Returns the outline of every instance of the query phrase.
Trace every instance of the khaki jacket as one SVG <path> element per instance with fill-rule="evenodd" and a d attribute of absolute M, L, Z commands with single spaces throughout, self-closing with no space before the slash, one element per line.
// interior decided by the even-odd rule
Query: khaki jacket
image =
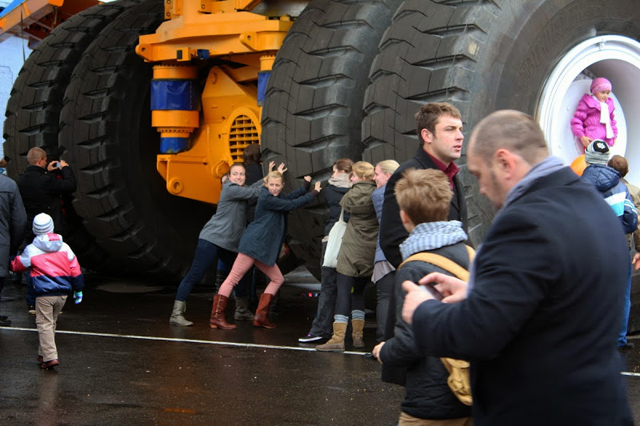
<path fill-rule="evenodd" d="M 340 204 L 350 216 L 337 260 L 337 272 L 352 277 L 367 277 L 372 276 L 379 225 L 371 196 L 377 185 L 372 181 L 361 181 L 356 183 L 343 197 Z"/>

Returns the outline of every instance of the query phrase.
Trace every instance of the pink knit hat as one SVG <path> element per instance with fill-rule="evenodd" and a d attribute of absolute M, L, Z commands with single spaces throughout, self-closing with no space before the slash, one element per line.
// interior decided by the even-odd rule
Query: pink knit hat
<path fill-rule="evenodd" d="M 602 77 L 598 77 L 598 78 L 593 79 L 590 89 L 592 94 L 594 94 L 594 95 L 599 92 L 607 90 L 612 91 L 612 86 L 608 79 Z"/>

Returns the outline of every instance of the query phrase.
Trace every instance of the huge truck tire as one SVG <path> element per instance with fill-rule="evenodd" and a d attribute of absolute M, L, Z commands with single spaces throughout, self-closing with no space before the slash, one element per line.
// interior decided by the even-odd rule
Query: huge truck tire
<path fill-rule="evenodd" d="M 59 145 L 59 117 L 63 102 L 63 96 L 68 84 L 73 70 L 79 61 L 83 52 L 105 26 L 116 18 L 125 9 L 135 4 L 135 0 L 122 0 L 95 6 L 75 15 L 54 29 L 51 34 L 36 47 L 25 62 L 13 87 L 7 107 L 4 128 L 4 154 L 8 162 L 7 166 L 8 174 L 15 179 L 27 169 L 27 152 L 33 147 L 40 147 L 48 153 L 50 160 L 58 160 L 65 150 L 64 140 Z M 71 203 L 71 195 L 65 199 L 65 239 L 73 248 L 85 268 L 98 269 L 104 267 L 108 259 L 84 228 Z"/>
<path fill-rule="evenodd" d="M 333 162 L 341 158 L 360 159 L 362 150 L 360 142 L 360 124 L 363 117 L 362 103 L 370 66 L 377 51 L 378 43 L 400 1 L 396 0 L 343 2 L 330 0 L 312 0 L 296 21 L 287 35 L 274 63 L 267 89 L 262 121 L 263 128 L 261 142 L 265 163 L 270 160 L 285 161 L 289 169 L 287 176 L 287 187 L 299 185 L 300 179 L 307 174 L 324 181 L 331 175 Z M 324 233 L 326 210 L 324 203 L 318 202 L 289 215 L 288 245 L 297 257 L 302 258 L 311 272 L 319 277 L 320 241 Z"/>
<path fill-rule="evenodd" d="M 598 0 L 518 0 L 483 2 L 463 2 L 406 0 L 396 13 L 380 44 L 380 51 L 371 69 L 371 84 L 367 90 L 364 108 L 367 114 L 363 122 L 362 135 L 366 148 L 362 156 L 372 162 L 394 157 L 401 162 L 413 156 L 418 146 L 414 115 L 425 102 L 448 101 L 461 109 L 467 139 L 475 124 L 485 116 L 498 109 L 517 109 L 536 117 L 542 95 L 556 66 L 569 51 L 588 39 L 604 35 L 618 34 L 637 39 L 640 34 L 640 16 L 637 12 L 637 2 L 630 0 L 614 0 L 606 3 L 607 16 L 603 16 L 603 3 Z M 463 166 L 460 175 L 464 184 L 469 212 L 470 237 L 474 243 L 480 243 L 495 212 L 489 202 L 479 195 L 476 181 Z M 458 165 L 465 166 L 466 150 Z"/>
<path fill-rule="evenodd" d="M 84 219 L 85 226 L 104 250 L 119 263 L 119 271 L 155 276 L 158 280 L 175 281 L 186 272 L 192 259 L 200 228 L 213 213 L 213 206 L 172 196 L 165 190 L 165 183 L 155 169 L 156 156 L 159 152 L 159 138 L 156 130 L 151 127 L 149 93 L 153 68 L 134 53 L 140 35 L 154 32 L 163 19 L 163 0 L 146 0 L 121 14 L 117 19 L 103 29 L 97 38 L 87 49 L 75 69 L 65 95 L 65 102 L 61 115 L 61 140 L 67 144 L 70 164 L 74 167 L 78 180 L 78 189 L 74 203 L 77 211 Z"/>

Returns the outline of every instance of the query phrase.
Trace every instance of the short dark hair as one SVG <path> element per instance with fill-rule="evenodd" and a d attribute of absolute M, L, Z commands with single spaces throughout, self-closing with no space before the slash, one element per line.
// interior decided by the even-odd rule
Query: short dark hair
<path fill-rule="evenodd" d="M 243 160 L 246 165 L 258 164 L 261 162 L 261 158 L 260 145 L 258 144 L 251 144 L 246 146 L 243 152 Z"/>
<path fill-rule="evenodd" d="M 337 169 L 339 171 L 343 171 L 348 174 L 351 173 L 354 162 L 351 160 L 347 158 L 343 158 L 338 160 L 333 164 Z"/>
<path fill-rule="evenodd" d="M 607 165 L 612 168 L 619 172 L 623 178 L 628 174 L 629 168 L 627 160 L 623 157 L 619 155 L 614 155 L 609 161 Z"/>
<path fill-rule="evenodd" d="M 423 105 L 415 115 L 416 125 L 420 146 L 424 145 L 424 141 L 421 136 L 422 129 L 426 129 L 430 132 L 435 135 L 435 129 L 441 116 L 449 116 L 454 118 L 461 119 L 461 113 L 456 107 L 448 103 L 442 102 L 435 102 Z"/>

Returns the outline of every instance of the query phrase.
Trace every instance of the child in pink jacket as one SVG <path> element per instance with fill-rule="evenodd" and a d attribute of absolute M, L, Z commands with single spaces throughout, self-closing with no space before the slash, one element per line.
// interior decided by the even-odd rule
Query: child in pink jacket
<path fill-rule="evenodd" d="M 63 242 L 61 235 L 53 233 L 54 223 L 51 217 L 43 212 L 35 216 L 32 229 L 35 236 L 33 242 L 26 247 L 21 255 L 15 258 L 11 264 L 11 269 L 15 272 L 24 272 L 29 270 L 32 285 L 36 298 L 36 321 L 39 337 L 38 361 L 42 369 L 48 369 L 59 365 L 57 349 L 55 342 L 55 333 L 57 318 L 65 303 L 68 295 L 73 291 L 76 305 L 82 301 L 82 292 L 84 281 L 80 266 L 75 255 L 69 246 Z"/>
<path fill-rule="evenodd" d="M 614 104 L 612 99 L 610 98 L 612 87 L 611 83 L 604 77 L 594 78 L 590 87 L 591 95 L 585 94 L 580 100 L 575 113 L 571 121 L 571 131 L 581 142 L 585 149 L 593 140 L 597 139 L 604 140 L 610 147 L 614 145 L 617 137 L 618 131 L 614 117 Z"/>

